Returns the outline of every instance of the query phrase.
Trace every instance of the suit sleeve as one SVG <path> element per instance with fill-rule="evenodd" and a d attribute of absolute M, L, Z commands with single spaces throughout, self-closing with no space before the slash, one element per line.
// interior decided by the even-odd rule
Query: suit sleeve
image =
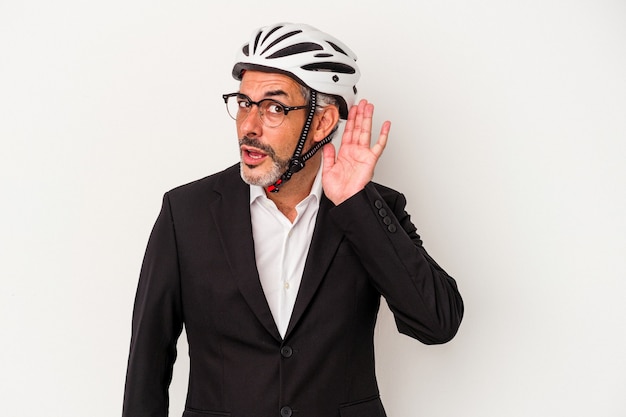
<path fill-rule="evenodd" d="M 173 366 L 176 356 L 176 342 L 182 330 L 182 314 L 178 259 L 174 226 L 169 197 L 165 194 L 161 211 L 151 233 L 142 266 L 134 306 L 132 325 L 132 332 L 124 398 L 123 417 L 165 417 L 168 413 L 169 398 L 168 391 L 172 376 Z"/>
<path fill-rule="evenodd" d="M 435 344 L 444 343 L 452 339 L 458 330 L 463 316 L 464 306 L 455 281 L 428 255 L 416 230 L 405 210 L 406 200 L 403 195 L 392 190 L 370 183 L 360 192 L 330 211 L 336 225 L 342 229 L 369 274 L 373 284 L 385 298 L 393 314 L 399 331 L 426 344 Z"/>

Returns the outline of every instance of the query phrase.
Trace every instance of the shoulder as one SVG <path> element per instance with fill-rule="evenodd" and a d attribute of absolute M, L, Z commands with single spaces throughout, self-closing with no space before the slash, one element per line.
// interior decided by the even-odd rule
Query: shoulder
<path fill-rule="evenodd" d="M 238 163 L 221 171 L 197 180 L 178 186 L 166 192 L 165 196 L 169 199 L 175 201 L 185 201 L 210 198 L 216 198 L 213 196 L 220 195 L 220 190 L 226 190 L 235 191 L 239 189 L 243 190 L 247 189 L 247 184 L 244 183 L 240 176 L 239 164 Z"/>

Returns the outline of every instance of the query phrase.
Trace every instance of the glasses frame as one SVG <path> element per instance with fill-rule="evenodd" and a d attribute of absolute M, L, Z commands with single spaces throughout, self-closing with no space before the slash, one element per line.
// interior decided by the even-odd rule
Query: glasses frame
<path fill-rule="evenodd" d="M 272 98 L 266 98 L 255 102 L 249 97 L 243 93 L 235 92 L 236 93 L 224 94 L 223 93 L 222 98 L 223 98 L 229 115 L 233 120 L 237 120 L 237 117 L 233 117 L 228 109 L 228 100 L 232 97 L 237 97 L 245 99 L 250 105 L 256 105 L 259 110 L 259 117 L 264 124 L 269 127 L 278 127 L 284 122 L 284 118 L 287 116 L 290 111 L 297 110 L 305 109 L 309 107 L 309 105 L 293 106 L 288 106 Z M 283 110 L 283 120 L 276 125 L 271 125 L 266 122 L 262 109 L 261 104 L 265 102 L 271 102 L 276 104 L 280 106 Z M 238 108 L 237 115 L 241 109 L 242 108 Z M 246 118 L 250 112 L 246 113 Z"/>

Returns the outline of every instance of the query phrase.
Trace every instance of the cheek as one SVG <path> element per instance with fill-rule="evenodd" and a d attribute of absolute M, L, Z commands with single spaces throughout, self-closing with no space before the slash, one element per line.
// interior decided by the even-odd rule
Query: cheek
<path fill-rule="evenodd" d="M 300 135 L 300 131 L 293 127 L 287 127 L 286 125 L 284 129 L 277 129 L 274 131 L 270 132 L 266 130 L 263 138 L 274 150 L 278 156 L 284 159 L 290 158 L 294 152 Z M 303 149 L 303 153 L 307 151 L 307 149 Z"/>
<path fill-rule="evenodd" d="M 301 133 L 303 128 L 304 121 L 300 124 L 292 124 L 283 131 L 283 135 L 282 137 L 284 145 L 284 148 L 288 150 L 290 156 L 292 155 L 295 149 L 300 138 Z M 303 153 L 308 150 L 306 143 L 310 140 L 305 141 L 305 146 L 303 150 Z"/>
<path fill-rule="evenodd" d="M 245 136 L 243 133 L 242 125 L 240 121 L 236 121 L 236 130 L 238 139 L 243 138 L 241 137 Z"/>

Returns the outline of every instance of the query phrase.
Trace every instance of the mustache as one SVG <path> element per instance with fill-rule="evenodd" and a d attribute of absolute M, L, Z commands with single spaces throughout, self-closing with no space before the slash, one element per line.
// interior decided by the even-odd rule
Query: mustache
<path fill-rule="evenodd" d="M 273 159 L 275 159 L 276 154 L 274 150 L 271 146 L 264 144 L 255 138 L 250 138 L 245 136 L 239 140 L 239 144 L 240 148 L 243 145 L 254 147 L 266 153 Z"/>

